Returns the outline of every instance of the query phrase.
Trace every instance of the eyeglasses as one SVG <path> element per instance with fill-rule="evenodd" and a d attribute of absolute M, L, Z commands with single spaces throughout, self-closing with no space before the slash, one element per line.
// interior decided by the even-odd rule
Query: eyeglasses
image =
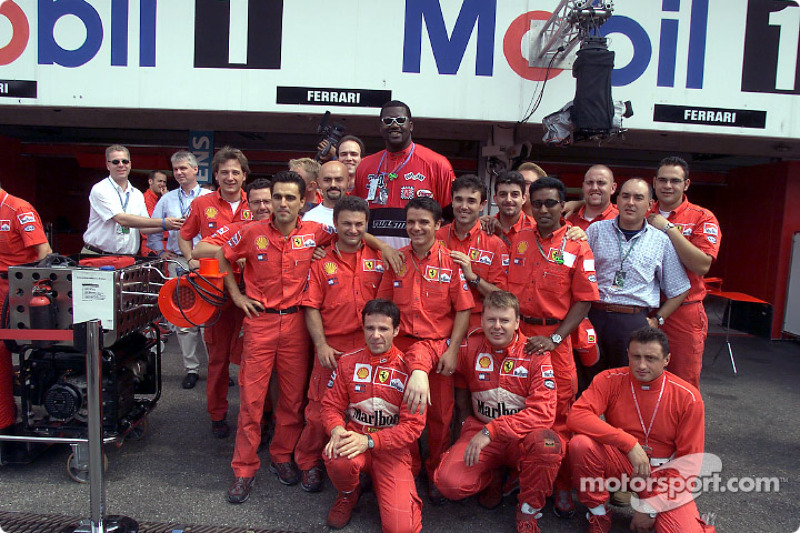
<path fill-rule="evenodd" d="M 271 205 L 271 200 L 256 200 L 248 202 L 250 203 L 248 204 L 252 206 L 265 205 Z"/>
<path fill-rule="evenodd" d="M 120 164 L 121 162 L 124 166 L 130 164 L 130 160 L 128 159 L 115 159 L 108 162 L 115 166 Z"/>
<path fill-rule="evenodd" d="M 404 116 L 398 117 L 385 117 L 381 118 L 381 122 L 385 125 L 390 126 L 394 123 L 403 126 L 408 120 L 408 118 Z"/>
<path fill-rule="evenodd" d="M 541 200 L 533 200 L 531 203 L 534 208 L 539 209 L 543 206 L 547 207 L 548 209 L 552 209 L 561 203 L 560 201 L 551 198 L 543 201 Z"/>
<path fill-rule="evenodd" d="M 680 185 L 684 180 L 679 178 L 674 178 L 670 179 L 661 177 L 657 177 L 656 182 L 662 185 L 664 185 L 668 183 L 674 186 Z"/>

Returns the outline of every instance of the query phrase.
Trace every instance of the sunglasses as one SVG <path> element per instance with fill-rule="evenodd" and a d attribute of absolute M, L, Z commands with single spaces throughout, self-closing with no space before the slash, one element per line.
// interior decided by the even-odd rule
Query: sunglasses
<path fill-rule="evenodd" d="M 401 116 L 399 117 L 385 117 L 380 120 L 385 126 L 390 126 L 394 123 L 402 126 L 408 121 L 408 117 Z"/>
<path fill-rule="evenodd" d="M 124 166 L 130 164 L 130 160 L 128 159 L 115 159 L 108 162 L 112 164 L 113 165 L 119 165 L 121 162 Z"/>
<path fill-rule="evenodd" d="M 531 202 L 533 207 L 540 209 L 543 205 L 549 209 L 553 208 L 561 203 L 560 201 L 553 199 L 548 199 L 544 201 L 539 200 L 535 200 Z"/>

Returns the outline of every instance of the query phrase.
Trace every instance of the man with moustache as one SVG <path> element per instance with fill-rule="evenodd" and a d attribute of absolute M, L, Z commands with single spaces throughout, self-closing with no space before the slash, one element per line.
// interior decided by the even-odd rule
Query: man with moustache
<path fill-rule="evenodd" d="M 400 101 L 390 101 L 383 105 L 380 114 L 380 130 L 386 149 L 364 158 L 356 170 L 356 181 L 353 193 L 369 202 L 371 212 L 369 232 L 398 249 L 410 243 L 405 229 L 405 215 L 404 206 L 413 198 L 430 197 L 444 207 L 451 203 L 450 186 L 455 177 L 451 165 L 445 157 L 411 140 L 414 126 L 409 106 Z"/>
<path fill-rule="evenodd" d="M 339 161 L 329 161 L 321 166 L 317 180 L 320 192 L 322 196 L 322 202 L 307 212 L 302 217 L 304 221 L 312 221 L 330 226 L 334 226 L 333 215 L 334 208 L 337 202 L 345 196 L 348 179 L 348 170 L 346 165 Z"/>

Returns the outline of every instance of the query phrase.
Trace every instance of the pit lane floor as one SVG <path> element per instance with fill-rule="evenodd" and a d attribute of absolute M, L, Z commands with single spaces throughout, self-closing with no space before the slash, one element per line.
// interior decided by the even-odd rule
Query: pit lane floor
<path fill-rule="evenodd" d="M 170 338 L 164 356 L 164 392 L 158 406 L 150 416 L 148 432 L 142 440 L 105 448 L 110 464 L 106 476 L 106 513 L 128 516 L 140 522 L 146 532 L 170 532 L 174 527 L 201 532 L 221 532 L 279 530 L 311 533 L 328 531 L 324 520 L 336 494 L 328 481 L 320 494 L 307 494 L 299 486 L 285 487 L 267 470 L 268 452 L 261 452 L 262 466 L 249 501 L 237 507 L 226 502 L 225 493 L 232 480 L 230 465 L 235 437 L 220 440 L 212 437 L 205 407 L 205 374 L 194 390 L 183 390 L 180 385 L 183 374 L 175 340 Z M 704 493 L 697 501 L 701 512 L 713 514 L 719 532 L 785 532 L 799 530 L 800 508 L 800 346 L 796 341 L 771 342 L 750 337 L 736 337 L 732 341 L 740 376 L 734 378 L 725 350 L 713 367 L 712 358 L 725 341 L 717 332 L 707 342 L 701 389 L 706 405 L 706 451 L 722 458 L 722 484 L 741 477 L 746 489 L 751 478 L 770 478 L 780 486 L 773 492 L 720 491 Z M 52 447 L 31 464 L 0 466 L 0 531 L 58 531 L 54 528 L 35 529 L 38 514 L 42 524 L 65 517 L 86 518 L 89 514 L 89 487 L 69 480 L 65 467 L 70 447 L 60 445 Z M 425 504 L 423 522 L 425 531 L 514 531 L 514 498 L 509 496 L 499 508 L 490 512 L 479 507 L 474 499 L 438 507 Z M 364 494 L 345 531 L 356 533 L 381 530 L 374 492 Z M 548 504 L 540 523 L 543 532 L 579 532 L 585 530 L 584 509 L 579 503 L 577 516 L 569 521 L 556 518 Z M 628 531 L 629 509 L 615 510 L 613 531 Z M 238 387 L 232 387 L 230 422 L 235 425 L 238 402 Z M 11 529 L 13 516 L 28 529 Z M 427 499 L 423 483 L 419 484 L 421 498 Z"/>

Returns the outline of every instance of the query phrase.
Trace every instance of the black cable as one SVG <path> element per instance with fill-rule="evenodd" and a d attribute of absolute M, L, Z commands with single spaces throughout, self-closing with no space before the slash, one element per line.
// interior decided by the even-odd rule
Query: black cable
<path fill-rule="evenodd" d="M 182 277 L 186 282 L 202 300 L 211 305 L 218 308 L 216 316 L 213 321 L 205 324 L 197 324 L 188 318 L 181 304 L 180 296 L 176 298 L 177 302 L 177 306 L 183 318 L 193 326 L 198 327 L 211 327 L 221 318 L 221 307 L 228 301 L 223 290 L 218 288 L 207 278 L 195 270 L 184 272 L 179 276 L 175 291 L 179 291 Z M 200 286 L 198 279 L 207 285 L 212 291 Z"/>

